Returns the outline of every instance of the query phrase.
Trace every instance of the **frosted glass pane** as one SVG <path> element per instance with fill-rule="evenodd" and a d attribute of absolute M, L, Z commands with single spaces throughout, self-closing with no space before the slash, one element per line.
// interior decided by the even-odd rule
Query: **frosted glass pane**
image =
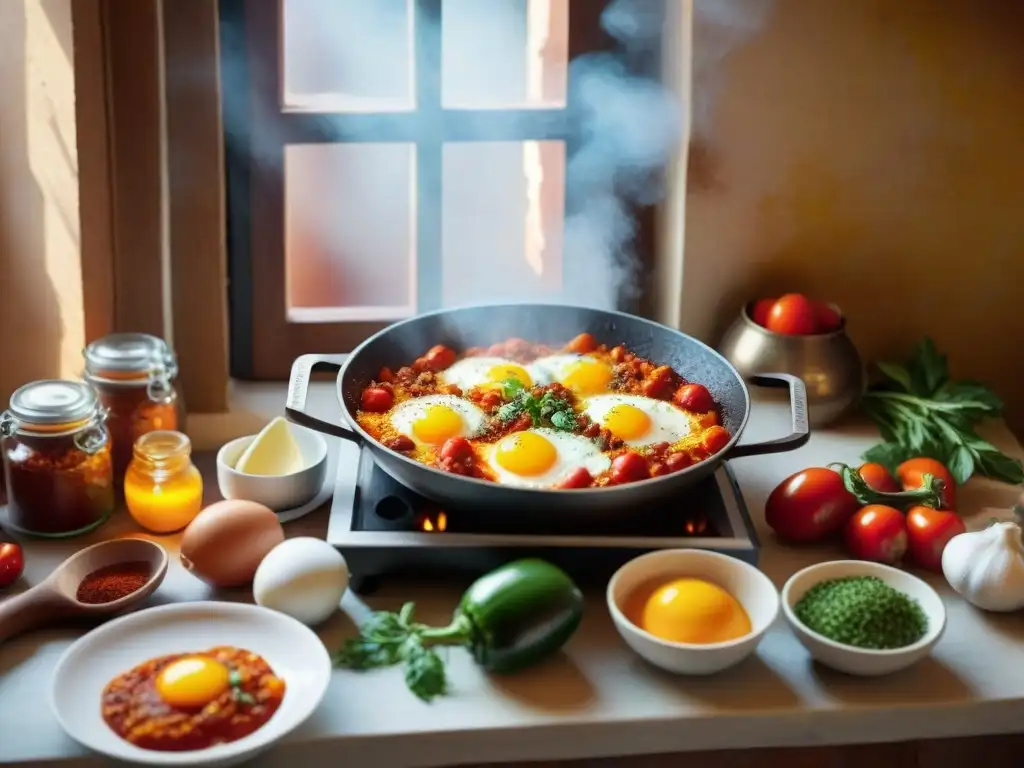
<path fill-rule="evenodd" d="M 568 0 L 444 0 L 442 7 L 442 94 L 445 107 L 480 109 L 493 108 L 543 108 L 564 106 L 566 100 L 568 57 Z"/>
<path fill-rule="evenodd" d="M 288 146 L 285 155 L 285 210 L 286 290 L 289 320 L 293 322 L 326 322 L 352 320 L 395 320 L 414 314 L 416 291 L 414 200 L 415 149 L 407 144 L 320 144 Z"/>
<path fill-rule="evenodd" d="M 443 250 L 442 281 L 443 301 L 447 306 L 496 301 L 533 300 L 556 297 L 562 289 L 562 243 L 565 165 L 564 146 L 561 142 L 500 142 L 445 145 L 443 163 Z"/>
<path fill-rule="evenodd" d="M 397 111 L 411 109 L 414 103 L 411 0 L 282 0 L 284 108 L 317 111 L 363 112 L 368 111 Z"/>

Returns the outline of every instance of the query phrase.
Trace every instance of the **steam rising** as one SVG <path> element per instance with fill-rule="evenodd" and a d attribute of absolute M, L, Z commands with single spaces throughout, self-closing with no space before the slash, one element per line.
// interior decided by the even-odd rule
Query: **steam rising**
<path fill-rule="evenodd" d="M 635 247 L 637 208 L 656 204 L 664 195 L 663 173 L 680 140 L 684 116 L 681 104 L 657 81 L 664 31 L 660 5 L 680 0 L 612 0 L 602 15 L 602 26 L 615 43 L 615 50 L 579 56 L 568 65 L 568 100 L 572 130 L 565 167 L 567 202 L 563 221 L 536 215 L 537 194 L 530 182 L 547 171 L 530 152 L 510 144 L 467 151 L 461 163 L 444 161 L 445 303 L 548 299 L 608 308 L 638 294 L 639 263 Z M 415 82 L 412 53 L 402 37 L 412 19 L 404 0 L 287 0 L 285 42 L 286 82 L 303 80 L 306 94 L 345 93 L 350 110 L 372 113 L 400 111 Z M 523 29 L 527 0 L 445 0 L 443 72 L 446 108 L 516 108 L 532 98 L 538 79 L 527 74 L 525 62 L 531 41 L 512 31 Z M 698 78 L 760 25 L 770 0 L 696 0 L 695 19 L 721 34 L 693 68 Z M 350 256 L 352 220 L 342 225 L 322 207 L 304 213 L 300 223 L 329 258 L 332 272 L 351 272 L 357 262 Z M 230 152 L 245 149 L 257 163 L 278 162 L 274 142 L 243 141 L 251 115 L 228 102 L 224 117 Z M 409 210 L 392 185 L 374 191 L 364 178 L 352 188 L 364 201 L 372 198 L 382 219 L 407 216 Z M 573 283 L 545 289 L 536 276 L 549 268 L 541 254 L 546 243 L 562 241 L 563 263 L 572 266 Z M 222 52 L 228 60 L 244 56 L 241 30 L 223 29 Z M 230 68 L 225 71 L 224 89 L 243 88 Z M 470 176 L 480 188 L 457 183 L 458 175 Z M 260 72 L 250 67 L 249 76 L 258 81 Z M 449 198 L 449 187 L 463 189 Z M 331 124 L 331 115 L 315 118 Z M 416 23 L 442 23 L 418 18 Z"/>

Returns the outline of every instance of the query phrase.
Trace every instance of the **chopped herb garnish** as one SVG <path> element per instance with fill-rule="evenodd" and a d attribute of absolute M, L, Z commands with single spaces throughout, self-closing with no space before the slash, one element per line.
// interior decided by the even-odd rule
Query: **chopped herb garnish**
<path fill-rule="evenodd" d="M 229 684 L 231 688 L 233 701 L 240 704 L 251 705 L 256 703 L 256 699 L 242 688 L 243 682 L 241 673 L 236 669 L 231 669 L 229 676 Z"/>
<path fill-rule="evenodd" d="M 570 403 L 548 391 L 538 398 L 517 379 L 506 379 L 501 385 L 505 396 L 513 398 L 498 409 L 498 418 L 505 423 L 512 421 L 524 413 L 528 413 L 535 427 L 547 426 L 564 431 L 574 431 L 578 426 L 577 416 Z"/>

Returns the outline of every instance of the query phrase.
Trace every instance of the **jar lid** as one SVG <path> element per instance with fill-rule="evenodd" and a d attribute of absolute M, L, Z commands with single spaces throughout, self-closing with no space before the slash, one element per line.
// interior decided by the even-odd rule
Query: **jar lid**
<path fill-rule="evenodd" d="M 145 373 L 158 369 L 172 378 L 177 375 L 177 363 L 174 353 L 162 339 L 148 334 L 136 333 L 116 333 L 103 337 L 87 346 L 84 352 L 87 374 L 103 377 L 104 373 L 114 372 L 121 373 Z"/>
<path fill-rule="evenodd" d="M 11 398 L 9 412 L 17 421 L 39 425 L 50 425 L 70 423 L 84 420 L 92 416 L 97 410 L 97 398 L 95 392 L 86 383 L 63 380 L 41 380 L 22 386 L 14 392 Z"/>

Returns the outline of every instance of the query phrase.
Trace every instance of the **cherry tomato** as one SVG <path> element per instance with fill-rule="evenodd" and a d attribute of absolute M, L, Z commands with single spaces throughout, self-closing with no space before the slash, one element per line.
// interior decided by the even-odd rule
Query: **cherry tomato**
<path fill-rule="evenodd" d="M 383 413 L 389 410 L 394 404 L 394 395 L 386 389 L 382 387 L 371 386 L 364 389 L 361 395 L 361 408 L 365 411 L 377 413 Z"/>
<path fill-rule="evenodd" d="M 641 480 L 649 477 L 649 469 L 646 459 L 636 452 L 630 451 L 616 457 L 611 464 L 610 477 L 612 484 L 623 484 Z"/>
<path fill-rule="evenodd" d="M 668 473 L 679 471 L 692 465 L 693 461 L 691 456 L 686 453 L 672 453 L 665 460 L 664 465 Z"/>
<path fill-rule="evenodd" d="M 872 489 L 882 492 L 898 492 L 902 490 L 901 486 L 883 465 L 876 463 L 866 463 L 859 467 L 858 472 L 861 477 Z"/>
<path fill-rule="evenodd" d="M 832 306 L 825 302 L 819 301 L 814 301 L 813 304 L 815 317 L 817 328 L 817 333 L 830 333 L 836 330 L 841 326 L 842 320 L 841 316 Z"/>
<path fill-rule="evenodd" d="M 882 505 L 868 505 L 859 510 L 847 523 L 845 537 L 847 549 L 853 557 L 892 565 L 898 563 L 906 553 L 908 545 L 908 536 L 906 524 L 902 513 L 893 507 Z"/>
<path fill-rule="evenodd" d="M 714 400 L 707 388 L 700 384 L 684 384 L 677 389 L 673 397 L 676 404 L 683 409 L 696 413 L 704 413 L 713 410 L 715 406 Z"/>
<path fill-rule="evenodd" d="M 581 333 L 571 340 L 566 346 L 566 351 L 584 354 L 591 352 L 597 348 L 598 344 L 595 338 L 590 333 Z"/>
<path fill-rule="evenodd" d="M 809 468 L 788 477 L 775 488 L 768 498 L 765 508 L 766 522 L 780 538 L 793 542 L 812 542 L 821 540 L 841 530 L 860 505 L 856 498 L 847 491 L 839 474 L 828 468 Z"/>
<path fill-rule="evenodd" d="M 766 327 L 770 312 L 776 301 L 776 298 L 763 298 L 754 302 L 751 312 L 751 319 L 757 324 L 763 327 Z"/>
<path fill-rule="evenodd" d="M 914 563 L 925 569 L 941 573 L 942 554 L 948 542 L 955 536 L 966 532 L 966 526 L 959 516 L 951 511 L 937 510 L 924 506 L 914 506 L 906 514 L 909 550 Z"/>
<path fill-rule="evenodd" d="M 473 455 L 472 447 L 469 441 L 464 437 L 451 437 L 443 445 L 440 454 L 441 458 L 454 461 L 462 460 Z"/>
<path fill-rule="evenodd" d="M 584 467 L 576 467 L 573 471 L 553 487 L 560 489 L 576 489 L 589 487 L 592 483 L 593 479 L 588 470 Z"/>
<path fill-rule="evenodd" d="M 772 307 L 766 322 L 766 328 L 776 333 L 788 335 L 809 335 L 817 332 L 817 321 L 813 304 L 807 297 L 800 294 L 786 294 L 778 299 Z"/>
<path fill-rule="evenodd" d="M 723 449 L 732 437 L 726 428 L 719 426 L 713 426 L 705 434 L 702 442 L 705 449 L 710 455 L 714 455 Z"/>
<path fill-rule="evenodd" d="M 21 547 L 14 543 L 0 543 L 0 589 L 6 588 L 14 583 L 22 573 L 24 566 L 24 559 Z"/>
<path fill-rule="evenodd" d="M 456 354 L 453 350 L 443 345 L 437 345 L 433 347 L 424 355 L 423 359 L 426 369 L 435 372 L 443 370 L 449 367 L 455 362 Z"/>
<path fill-rule="evenodd" d="M 896 472 L 897 478 L 904 489 L 913 489 L 921 487 L 924 474 L 930 474 L 943 480 L 944 485 L 942 508 L 947 509 L 955 509 L 956 501 L 956 484 L 950 472 L 942 463 L 930 458 L 922 457 L 907 460 L 898 466 Z"/>

